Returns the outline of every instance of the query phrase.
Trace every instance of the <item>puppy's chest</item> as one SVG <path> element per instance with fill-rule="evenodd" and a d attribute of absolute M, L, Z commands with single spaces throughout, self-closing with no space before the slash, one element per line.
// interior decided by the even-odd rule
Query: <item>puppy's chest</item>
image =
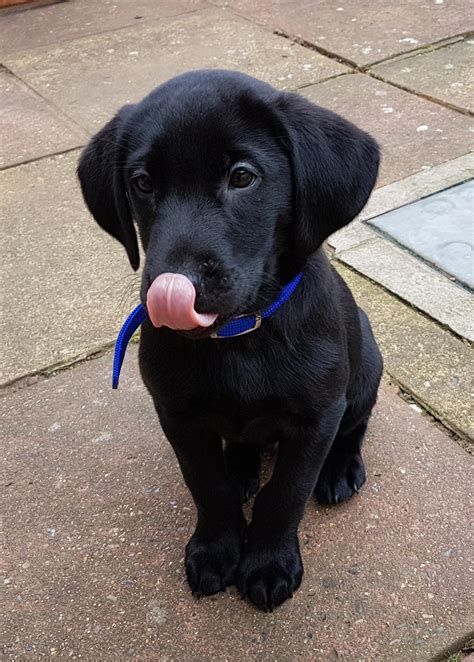
<path fill-rule="evenodd" d="M 215 398 L 234 402 L 245 409 L 254 407 L 264 402 L 273 402 L 290 397 L 297 379 L 298 368 L 295 361 L 281 355 L 277 358 L 266 354 L 246 352 L 242 353 L 226 352 L 205 366 L 196 366 L 200 372 L 198 378 L 203 379 L 203 385 L 209 386 L 209 394 Z"/>
<path fill-rule="evenodd" d="M 265 441 L 290 420 L 300 416 L 307 416 L 313 388 L 308 391 L 307 380 L 302 372 L 301 356 L 269 343 L 260 351 L 250 351 L 242 345 L 225 349 L 218 346 L 208 348 L 167 346 L 163 343 L 155 347 L 158 351 L 148 352 L 144 344 L 141 353 L 142 373 L 150 390 L 163 409 L 171 416 L 196 418 L 213 427 L 225 438 L 246 441 Z"/>
<path fill-rule="evenodd" d="M 246 443 L 258 443 L 262 444 L 274 440 L 285 421 L 290 417 L 291 413 L 288 408 L 289 403 L 275 398 L 241 400 L 232 393 L 212 394 L 202 402 L 202 416 L 218 433 L 229 441 L 240 441 Z"/>
<path fill-rule="evenodd" d="M 258 357 L 247 356 L 243 359 L 233 356 L 224 358 L 218 365 L 210 366 L 208 370 L 200 370 L 198 380 L 201 384 L 198 397 L 203 414 L 207 417 L 224 437 L 247 442 L 259 441 L 264 443 L 274 437 L 285 420 L 297 414 L 300 407 L 301 399 L 297 397 L 292 379 L 288 379 L 288 370 L 285 378 L 284 369 Z"/>

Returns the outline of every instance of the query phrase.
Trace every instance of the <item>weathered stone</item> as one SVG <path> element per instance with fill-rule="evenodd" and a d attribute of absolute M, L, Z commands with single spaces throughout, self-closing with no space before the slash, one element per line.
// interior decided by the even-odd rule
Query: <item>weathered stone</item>
<path fill-rule="evenodd" d="M 369 222 L 415 254 L 420 256 L 446 273 L 451 278 L 474 289 L 474 233 L 473 229 L 474 197 L 474 181 L 467 181 L 460 184 L 373 218 Z"/>
<path fill-rule="evenodd" d="M 298 37 L 360 65 L 381 60 L 388 57 L 465 32 L 469 27 L 467 18 L 472 10 L 469 0 L 433 0 L 421 3 L 389 2 L 382 0 L 320 0 L 316 3 L 311 0 L 296 3 L 288 0 L 218 0 L 221 5 L 228 5 L 244 16 L 253 18 L 268 26 Z"/>
<path fill-rule="evenodd" d="M 398 249 L 389 241 L 382 241 L 380 233 L 374 230 L 371 225 L 402 209 L 409 210 L 411 205 L 422 198 L 426 200 L 437 191 L 449 188 L 467 179 L 474 168 L 474 155 L 466 155 L 380 188 L 375 191 L 358 219 L 330 237 L 327 242 L 335 250 L 335 256 L 395 293 L 412 305 L 419 308 L 463 337 L 474 339 L 473 320 L 474 316 L 472 295 L 437 270 L 429 267 L 410 252 Z M 419 215 L 413 211 L 413 223 L 407 222 L 411 229 L 405 233 L 407 244 L 412 251 L 420 253 L 424 247 L 416 242 L 416 226 L 419 221 Z M 454 222 L 450 214 L 442 223 L 442 231 L 447 231 Z M 422 252 L 423 256 L 429 259 L 428 253 Z M 467 234 L 463 239 L 469 241 Z M 394 231 L 399 229 L 393 224 Z M 362 220 L 369 220 L 370 225 Z"/>
<path fill-rule="evenodd" d="M 470 39 L 434 50 L 423 50 L 418 53 L 381 64 L 372 68 L 373 72 L 385 80 L 390 81 L 428 97 L 440 100 L 447 104 L 461 109 L 474 111 L 474 76 L 473 72 L 474 50 L 474 40 Z"/>
<path fill-rule="evenodd" d="M 474 171 L 474 153 L 469 153 L 430 168 L 418 172 L 411 176 L 376 189 L 372 194 L 366 206 L 358 218 L 366 220 L 387 212 L 400 206 L 408 204 L 443 189 L 448 188 L 469 179 Z"/>
<path fill-rule="evenodd" d="M 193 11 L 208 6 L 206 0 L 135 0 L 131 2 L 127 0 L 74 0 L 74 2 L 60 2 L 53 6 L 36 8 L 32 11 L 26 11 L 2 14 L 0 24 L 0 52 L 2 56 L 11 53 L 59 43 L 83 36 L 133 25 Z"/>
<path fill-rule="evenodd" d="M 382 287 L 376 285 L 340 263 L 334 262 L 338 270 L 350 287 L 359 305 L 367 312 L 384 357 L 385 369 L 392 378 L 450 428 L 467 439 L 474 439 L 474 420 L 472 415 L 473 363 L 472 350 L 470 346 L 393 296 Z M 400 266 L 393 260 L 394 272 L 399 273 Z M 473 323 L 466 313 L 465 324 Z M 427 281 L 426 291 L 431 289 Z"/>
<path fill-rule="evenodd" d="M 56 109 L 13 76 L 4 71 L 0 71 L 0 95 L 2 99 L 2 104 L 0 110 L 0 168 L 16 164 L 50 154 L 71 149 L 84 144 L 87 140 L 87 134 L 80 128 L 72 125 L 63 114 L 59 114 Z"/>
<path fill-rule="evenodd" d="M 376 237 L 337 254 L 338 259 L 349 265 L 404 299 L 419 309 L 445 325 L 459 335 L 474 342 L 474 298 L 470 292 L 451 281 L 445 276 L 404 250 L 383 238 Z"/>
<path fill-rule="evenodd" d="M 35 50 L 5 59 L 7 66 L 32 87 L 90 132 L 99 129 L 122 104 L 138 101 L 160 83 L 189 69 L 204 68 L 227 68 L 243 71 L 283 89 L 294 89 L 343 72 L 348 69 L 337 62 L 276 35 L 270 34 L 261 28 L 221 9 L 216 8 L 183 16 L 75 40 L 53 48 Z"/>
<path fill-rule="evenodd" d="M 474 154 L 467 154 L 429 169 L 421 171 L 403 179 L 378 188 L 373 192 L 368 202 L 357 219 L 328 238 L 328 244 L 338 252 L 355 246 L 369 239 L 373 239 L 377 236 L 371 228 L 362 222 L 397 208 L 414 202 L 438 191 L 455 185 L 468 179 L 474 169 Z"/>
<path fill-rule="evenodd" d="M 183 660 L 327 660 L 335 656 L 356 661 L 379 660 L 389 662 L 424 661 L 467 633 L 472 624 L 473 594 L 469 576 L 469 559 L 473 545 L 469 522 L 472 486 L 466 479 L 472 468 L 472 458 L 389 388 L 383 386 L 368 434 L 365 453 L 368 481 L 359 496 L 340 506 L 330 508 L 309 504 L 299 535 L 306 574 L 293 599 L 271 614 L 260 613 L 239 597 L 234 587 L 211 599 L 194 600 L 184 579 L 183 552 L 194 525 L 194 508 L 170 447 L 161 434 L 153 407 L 137 373 L 135 348 L 127 355 L 120 392 L 110 391 L 110 356 L 92 361 L 56 377 L 8 395 L 4 417 L 4 515 L 6 576 L 3 625 L 5 647 L 12 659 L 66 657 L 121 660 L 133 655 L 141 659 Z"/>
<path fill-rule="evenodd" d="M 138 281 L 127 263 L 124 250 L 98 227 L 86 211 L 75 174 L 78 151 L 47 158 L 0 172 L 0 203 L 3 220 L 2 259 L 2 331 L 1 382 L 9 381 L 31 372 L 72 360 L 112 342 L 123 320 L 138 301 Z"/>
<path fill-rule="evenodd" d="M 416 172 L 468 153 L 474 146 L 473 120 L 454 111 L 422 99 L 390 85 L 361 74 L 343 76 L 306 88 L 301 92 L 312 101 L 336 111 L 366 130 L 377 138 L 382 148 L 382 164 L 378 182 L 379 186 L 404 178 Z"/>

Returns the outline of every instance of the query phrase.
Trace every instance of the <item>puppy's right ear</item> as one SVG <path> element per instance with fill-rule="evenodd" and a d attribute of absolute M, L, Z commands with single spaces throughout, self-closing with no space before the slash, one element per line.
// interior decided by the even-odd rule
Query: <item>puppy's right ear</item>
<path fill-rule="evenodd" d="M 326 238 L 352 221 L 365 205 L 376 182 L 379 164 L 379 146 L 372 137 L 342 117 L 294 93 L 281 93 L 278 104 L 278 116 L 283 127 L 284 145 L 292 167 L 294 182 L 295 247 L 304 258 L 318 249 Z"/>
<path fill-rule="evenodd" d="M 102 130 L 93 137 L 81 155 L 78 168 L 78 174 L 84 199 L 91 213 L 99 225 L 106 231 L 121 242 L 125 248 L 132 268 L 137 271 L 139 265 L 139 252 L 136 234 L 126 193 L 122 170 L 126 155 L 126 147 L 122 142 L 122 128 L 124 119 L 134 106 L 125 106 Z"/>

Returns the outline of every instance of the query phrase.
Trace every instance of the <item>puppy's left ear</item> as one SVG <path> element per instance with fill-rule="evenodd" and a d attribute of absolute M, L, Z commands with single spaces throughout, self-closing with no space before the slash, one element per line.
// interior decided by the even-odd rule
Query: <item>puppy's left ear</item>
<path fill-rule="evenodd" d="M 327 237 L 350 222 L 364 207 L 375 184 L 379 165 L 379 146 L 372 137 L 335 113 L 320 107 L 295 94 L 287 93 L 281 95 L 278 102 L 280 119 L 287 137 L 285 141 L 293 169 L 295 210 L 295 248 L 303 258 L 318 249 Z"/>
<path fill-rule="evenodd" d="M 122 135 L 122 130 L 124 121 L 132 111 L 133 106 L 129 105 L 122 108 L 111 121 L 106 124 L 91 140 L 81 155 L 77 171 L 84 199 L 91 213 L 99 225 L 107 232 L 118 240 L 125 248 L 131 265 L 134 270 L 138 269 L 140 259 L 137 238 L 126 193 L 125 184 L 123 177 L 123 166 L 126 156 L 127 144 Z"/>

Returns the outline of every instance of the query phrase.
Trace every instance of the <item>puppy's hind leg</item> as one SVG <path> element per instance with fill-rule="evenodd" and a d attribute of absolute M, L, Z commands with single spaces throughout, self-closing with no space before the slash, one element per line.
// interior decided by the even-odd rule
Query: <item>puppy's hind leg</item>
<path fill-rule="evenodd" d="M 347 432 L 339 431 L 321 471 L 315 488 L 314 495 L 321 503 L 334 504 L 347 500 L 360 490 L 366 479 L 364 464 L 361 455 L 361 448 L 367 427 L 368 416 Z"/>
<path fill-rule="evenodd" d="M 362 362 L 358 376 L 353 388 L 352 406 L 348 407 L 343 417 L 337 434 L 319 477 L 314 494 L 321 503 L 338 503 L 348 499 L 360 490 L 366 479 L 365 470 L 361 455 L 361 449 L 368 422 L 377 397 L 377 393 L 383 369 L 382 357 L 376 343 L 366 314 L 359 308 L 359 314 L 363 339 L 362 354 Z"/>

